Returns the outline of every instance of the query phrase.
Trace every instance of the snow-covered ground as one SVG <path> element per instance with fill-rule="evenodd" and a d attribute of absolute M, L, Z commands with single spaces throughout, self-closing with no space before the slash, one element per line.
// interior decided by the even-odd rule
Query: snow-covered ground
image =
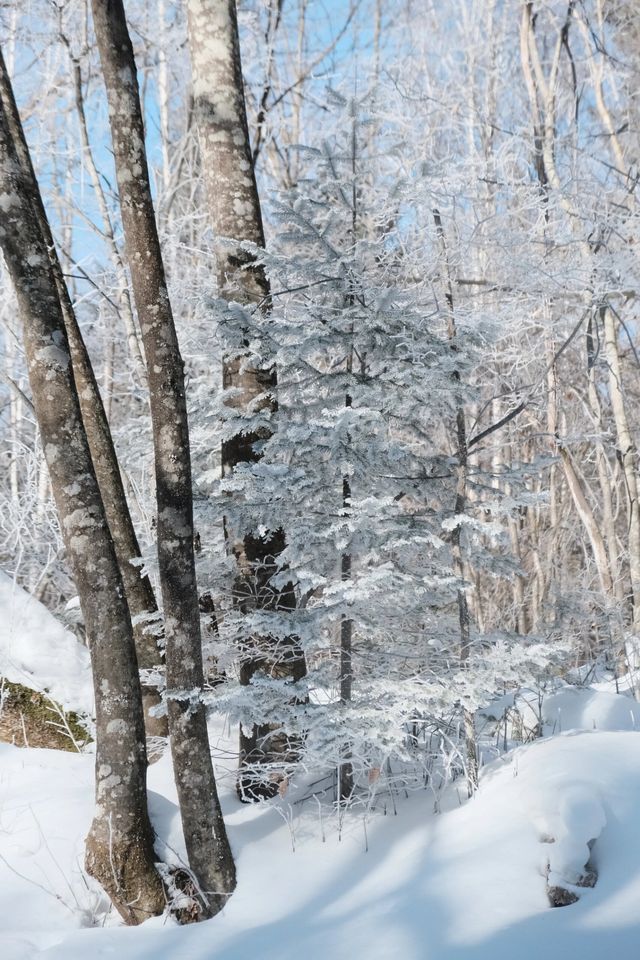
<path fill-rule="evenodd" d="M 433 794 L 428 788 L 380 805 L 366 817 L 362 809 L 346 813 L 340 824 L 330 805 L 296 801 L 296 793 L 259 806 L 240 805 L 233 792 L 233 744 L 214 723 L 211 730 L 222 801 L 238 868 L 238 889 L 223 912 L 211 922 L 182 928 L 159 917 L 136 929 L 124 928 L 107 908 L 100 890 L 82 871 L 83 843 L 92 816 L 93 756 L 0 745 L 0 960 L 79 960 L 115 956 L 132 960 L 301 960 L 570 960 L 600 960 L 610 954 L 636 960 L 640 935 L 640 706 L 599 683 L 593 688 L 563 687 L 540 703 L 526 692 L 518 697 L 520 712 L 541 718 L 547 738 L 512 751 L 484 769 L 481 787 L 474 800 L 466 803 L 452 787 L 448 812 L 435 815 Z M 0 662 L 76 708 L 91 697 L 83 649 L 37 605 L 0 579 L 7 615 L 0 630 Z M 149 769 L 150 804 L 161 859 L 180 857 L 182 842 L 169 759 L 167 755 Z M 550 883 L 576 881 L 589 857 L 599 876 L 596 887 L 580 891 L 580 901 L 562 909 L 551 909 L 546 894 L 548 868 Z M 493 710 L 496 716 L 514 701 L 512 696 Z M 48 656 L 45 637 L 56 655 Z"/>
<path fill-rule="evenodd" d="M 640 736 L 634 732 L 571 732 L 518 749 L 486 770 L 476 799 L 444 814 L 433 815 L 433 797 L 426 791 L 399 801 L 398 814 L 347 815 L 339 832 L 336 820 L 310 803 L 244 806 L 235 801 L 230 777 L 219 763 L 224 808 L 238 865 L 239 887 L 224 912 L 208 924 L 180 928 L 157 918 L 134 930 L 120 927 L 109 917 L 103 927 L 80 927 L 93 922 L 105 923 L 102 898 L 81 871 L 83 841 L 92 813 L 92 757 L 0 745 L 0 957 L 4 960 L 38 957 L 67 960 L 117 956 L 138 960 L 166 957 L 188 960 L 288 960 L 358 960 L 513 960 L 569 958 L 637 957 L 640 934 Z M 592 856 L 599 873 L 598 883 L 569 908 L 550 909 L 545 892 L 545 872 L 550 854 L 553 868 L 566 878 L 572 868 L 580 869 L 589 854 L 585 843 L 598 835 Z M 151 811 L 160 837 L 179 852 L 180 834 L 168 758 L 150 768 Z"/>

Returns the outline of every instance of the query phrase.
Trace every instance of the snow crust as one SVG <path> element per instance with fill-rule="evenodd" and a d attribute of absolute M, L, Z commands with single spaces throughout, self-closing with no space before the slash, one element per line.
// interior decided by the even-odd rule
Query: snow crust
<path fill-rule="evenodd" d="M 17 585 L 0 570 L 0 675 L 12 682 L 19 683 L 41 693 L 46 693 L 67 709 L 92 715 L 94 708 L 93 692 L 89 652 L 46 608 Z"/>

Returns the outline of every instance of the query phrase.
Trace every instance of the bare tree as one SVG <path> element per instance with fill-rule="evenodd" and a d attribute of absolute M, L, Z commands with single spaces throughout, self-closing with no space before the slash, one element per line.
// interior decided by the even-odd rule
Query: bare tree
<path fill-rule="evenodd" d="M 122 0 L 92 0 L 94 23 L 106 89 L 127 258 L 147 365 L 154 444 L 156 478 L 158 554 L 165 623 L 168 718 L 174 771 L 189 862 L 203 893 L 202 915 L 214 915 L 224 904 L 235 888 L 235 868 L 220 809 L 210 754 L 205 711 L 200 695 L 204 684 L 199 607 L 195 569 L 191 464 L 183 366 L 169 300 L 150 187 L 136 66 Z"/>
<path fill-rule="evenodd" d="M 585 21 L 586 12 L 570 1 L 557 29 L 549 69 L 545 74 L 540 41 L 536 35 L 536 17 L 531 1 L 524 5 L 521 23 L 521 58 L 536 129 L 537 157 L 536 168 L 543 192 L 558 202 L 575 239 L 580 262 L 586 275 L 597 277 L 599 255 L 606 249 L 607 243 L 596 231 L 583 233 L 577 199 L 562 183 L 556 156 L 557 134 L 557 102 L 562 56 L 566 56 L 575 70 L 569 42 L 571 28 L 577 23 L 585 44 L 585 59 L 593 89 L 597 115 L 605 132 L 614 163 L 608 165 L 623 187 L 619 209 L 626 212 L 630 202 L 628 166 L 623 145 L 605 100 L 603 84 L 604 20 L 602 3 L 595 3 L 597 27 Z M 627 512 L 626 552 L 630 584 L 629 605 L 634 632 L 638 629 L 640 600 L 640 510 L 638 501 L 637 452 L 629 422 L 620 355 L 620 338 L 615 314 L 607 296 L 597 291 L 590 283 L 585 292 L 589 322 L 587 326 L 588 408 L 601 429 L 602 411 L 595 379 L 595 343 L 602 337 L 608 374 L 609 399 L 618 456 L 624 480 Z M 590 543 L 603 594 L 611 605 L 610 627 L 615 635 L 615 653 L 620 671 L 627 672 L 628 662 L 621 630 L 623 619 L 621 607 L 612 605 L 614 600 L 620 601 L 624 594 L 611 504 L 613 497 L 610 477 L 602 451 L 602 441 L 597 440 L 596 451 L 602 518 L 601 523 L 590 505 L 587 487 L 569 451 L 560 445 L 559 450 L 568 487 Z"/>
<path fill-rule="evenodd" d="M 24 328 L 25 347 L 34 405 L 68 557 L 86 623 L 92 661 L 96 707 L 96 811 L 87 842 L 86 869 L 101 882 L 126 922 L 136 923 L 163 911 L 165 901 L 161 882 L 154 866 L 153 837 L 147 811 L 145 742 L 140 686 L 131 624 L 119 568 L 82 419 L 58 287 L 42 231 L 42 213 L 32 203 L 33 175 L 30 164 L 24 167 L 23 148 L 17 151 L 11 132 L 18 119 L 5 67 L 2 61 L 3 92 L 0 102 L 0 203 L 3 213 L 0 241 L 15 289 Z"/>

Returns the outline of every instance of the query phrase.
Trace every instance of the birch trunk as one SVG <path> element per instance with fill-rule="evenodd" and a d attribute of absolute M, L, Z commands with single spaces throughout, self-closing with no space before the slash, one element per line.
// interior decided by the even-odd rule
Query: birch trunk
<path fill-rule="evenodd" d="M 614 517 L 612 487 L 609 469 L 602 436 L 604 430 L 601 404 L 596 379 L 596 343 L 599 336 L 593 327 L 598 320 L 594 312 L 590 318 L 587 332 L 588 404 L 598 435 L 595 442 L 596 450 L 596 463 L 601 496 L 603 529 L 609 560 L 609 564 L 615 596 L 622 613 L 625 603 L 625 587 L 618 549 L 618 543 Z"/>
<path fill-rule="evenodd" d="M 631 581 L 632 622 L 635 632 L 640 626 L 640 505 L 638 499 L 638 482 L 637 473 L 638 455 L 628 422 L 623 386 L 619 350 L 617 327 L 612 309 L 604 307 L 601 311 L 604 323 L 605 341 L 605 350 L 609 375 L 609 394 L 616 429 L 618 454 L 624 476 L 627 496 L 629 570 Z"/>
<path fill-rule="evenodd" d="M 107 417 L 90 359 L 74 312 L 58 258 L 13 94 L 8 72 L 0 53 L 0 101 L 3 105 L 8 130 L 20 162 L 23 188 L 34 212 L 43 245 L 46 249 L 57 289 L 72 359 L 73 373 L 80 404 L 83 422 L 108 522 L 124 584 L 126 598 L 134 625 L 134 635 L 139 669 L 154 669 L 161 659 L 153 628 L 159 621 L 158 608 L 149 578 L 141 575 L 135 561 L 140 560 L 140 549 L 131 518 Z M 167 736 L 166 718 L 154 716 L 151 711 L 162 702 L 157 689 L 146 683 L 142 689 L 147 733 L 152 736 Z"/>
<path fill-rule="evenodd" d="M 203 162 L 203 171 L 216 241 L 217 279 L 220 296 L 264 311 L 269 309 L 270 289 L 264 270 L 242 246 L 247 241 L 263 248 L 264 233 L 250 145 L 245 104 L 235 0 L 188 0 L 189 38 L 192 62 L 194 106 Z M 282 567 L 279 558 L 286 542 L 282 529 L 260 539 L 225 522 L 226 539 L 238 565 L 234 588 L 234 601 L 242 610 L 263 609 L 294 610 L 296 602 L 292 583 L 276 590 L 269 585 L 272 577 Z M 237 789 L 242 800 L 274 795 L 278 788 L 278 766 L 297 757 L 297 747 L 286 738 L 272 736 L 272 727 L 254 727 L 248 735 L 240 731 L 240 772 Z M 241 665 L 240 682 L 249 685 L 258 670 L 297 681 L 307 673 L 304 657 L 294 636 L 285 641 L 263 636 L 252 636 L 243 641 L 246 649 L 253 652 Z M 223 387 L 237 391 L 232 404 L 245 410 L 254 402 L 275 411 L 277 380 L 275 368 L 266 370 L 247 367 L 238 356 L 226 355 L 223 359 Z M 266 432 L 238 433 L 222 444 L 222 475 L 230 476 L 238 464 L 255 462 L 258 458 L 253 446 L 270 435 Z M 267 769 L 275 768 L 272 777 L 254 776 L 247 768 L 251 763 Z"/>
<path fill-rule="evenodd" d="M 83 424 L 58 289 L 36 211 L 31 200 L 31 171 L 25 168 L 13 142 L 11 124 L 3 98 L 0 98 L 0 207 L 3 212 L 0 241 L 16 293 L 23 324 L 27 362 L 33 400 L 69 562 L 78 591 L 87 631 L 92 662 L 96 707 L 96 811 L 87 841 L 86 868 L 101 882 L 126 922 L 137 923 L 163 911 L 165 902 L 161 881 L 154 867 L 153 837 L 147 811 L 145 745 L 141 695 L 131 623 L 120 572 Z"/>
<path fill-rule="evenodd" d="M 122 0 L 92 0 L 94 24 L 106 90 L 127 257 L 147 365 L 154 444 L 157 508 L 158 554 L 165 623 L 168 718 L 175 778 L 189 863 L 202 892 L 201 916 L 211 916 L 222 908 L 235 887 L 235 869 L 219 805 L 210 752 L 205 711 L 200 696 L 204 685 L 199 607 L 195 569 L 191 465 L 183 367 L 167 289 L 152 200 L 145 147 L 143 121 L 134 56 Z"/>

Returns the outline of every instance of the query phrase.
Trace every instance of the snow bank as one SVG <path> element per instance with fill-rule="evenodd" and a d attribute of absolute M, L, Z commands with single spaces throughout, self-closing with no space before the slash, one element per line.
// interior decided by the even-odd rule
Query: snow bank
<path fill-rule="evenodd" d="M 591 686 L 559 685 L 555 692 L 545 694 L 541 699 L 538 692 L 526 688 L 500 696 L 479 711 L 481 734 L 483 730 L 483 720 L 500 725 L 499 732 L 502 736 L 504 715 L 507 711 L 507 728 L 509 738 L 521 739 L 535 730 L 541 730 L 545 737 L 576 730 L 592 730 L 611 731 L 640 730 L 640 704 L 633 698 L 628 688 L 623 695 L 611 691 L 612 683 L 608 682 Z M 521 716 L 522 724 L 517 723 L 516 716 Z"/>
<path fill-rule="evenodd" d="M 46 692 L 66 709 L 89 714 L 93 714 L 93 694 L 89 651 L 47 611 L 45 607 L 19 587 L 5 574 L 0 571 L 0 675 L 12 682 L 19 683 L 39 692 Z"/>
<path fill-rule="evenodd" d="M 543 702 L 543 718 L 548 734 L 559 733 L 577 729 L 613 731 L 618 730 L 640 730 L 640 704 L 630 697 L 591 688 L 568 686 L 545 698 Z"/>

